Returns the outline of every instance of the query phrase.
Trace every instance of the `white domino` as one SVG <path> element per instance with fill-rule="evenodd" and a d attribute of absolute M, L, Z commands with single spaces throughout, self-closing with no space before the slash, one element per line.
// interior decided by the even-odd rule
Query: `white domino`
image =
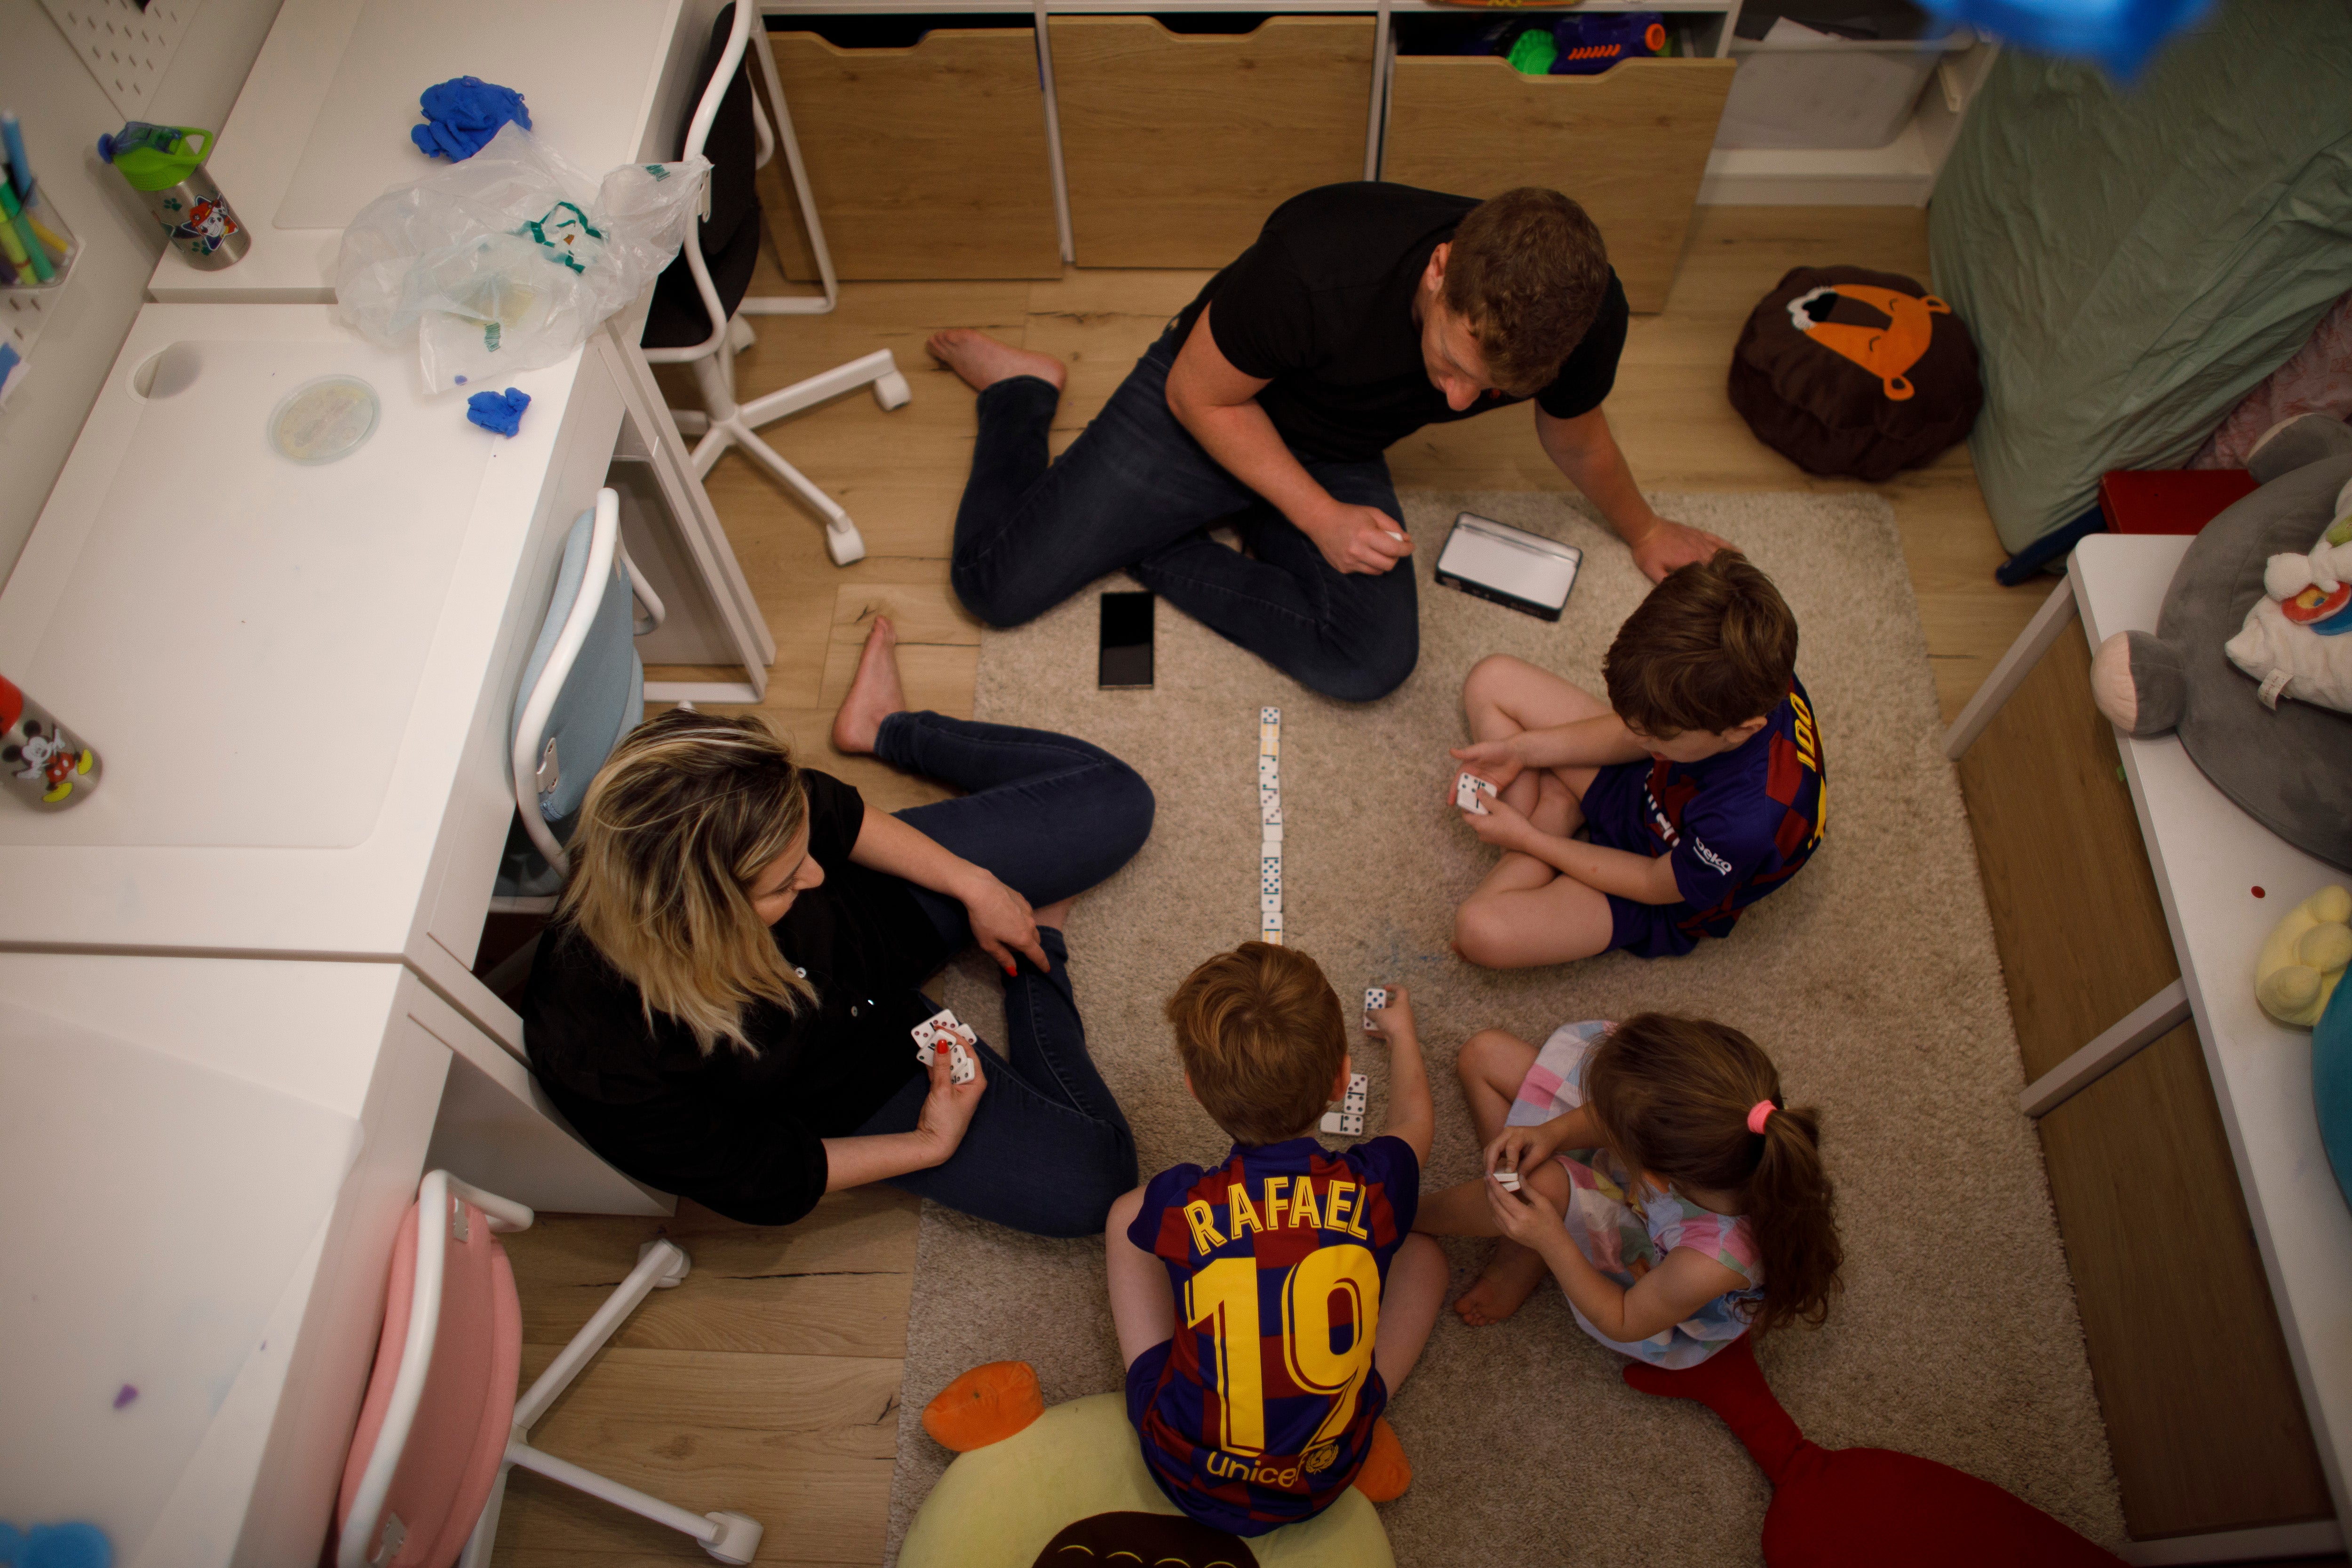
<path fill-rule="evenodd" d="M 1283 824 L 1276 822 L 1262 824 L 1262 855 L 1279 853 L 1278 846 L 1283 842 Z"/>
<path fill-rule="evenodd" d="M 1325 1133 L 1352 1137 L 1362 1136 L 1364 1122 L 1360 1113 L 1331 1112 L 1324 1115 L 1320 1121 L 1321 1129 Z"/>
<path fill-rule="evenodd" d="M 1363 1025 L 1366 1032 L 1371 1032 L 1375 1025 L 1374 1013 L 1387 1007 L 1390 994 L 1385 987 L 1366 987 L 1364 994 L 1364 1015 Z"/>
<path fill-rule="evenodd" d="M 952 1033 L 948 1037 L 950 1058 L 950 1077 L 952 1084 L 962 1085 L 971 1082 L 976 1075 L 976 1064 L 960 1035 Z"/>
<path fill-rule="evenodd" d="M 1265 706 L 1261 708 L 1260 723 L 1278 726 L 1281 721 L 1281 710 L 1277 706 Z"/>
<path fill-rule="evenodd" d="M 1283 820 L 1280 793 L 1280 709 L 1270 705 L 1262 707 L 1259 715 L 1258 795 L 1261 827 L 1259 939 L 1272 945 L 1281 945 L 1283 939 L 1282 866 Z"/>
<path fill-rule="evenodd" d="M 1519 1191 L 1522 1184 L 1519 1175 L 1516 1171 L 1507 1167 L 1498 1167 L 1494 1173 L 1496 1183 L 1507 1191 L 1516 1193 Z"/>
<path fill-rule="evenodd" d="M 1491 782 L 1465 771 L 1457 777 L 1454 794 L 1454 803 L 1458 808 L 1477 815 L 1489 815 L 1480 797 L 1496 795 L 1497 791 Z"/>
<path fill-rule="evenodd" d="M 1280 913 L 1282 907 L 1282 899 L 1279 892 L 1261 894 L 1261 913 Z"/>
<path fill-rule="evenodd" d="M 1284 931 L 1283 915 L 1279 910 L 1261 910 L 1260 920 L 1262 937 L 1271 933 L 1268 940 L 1279 935 Z"/>

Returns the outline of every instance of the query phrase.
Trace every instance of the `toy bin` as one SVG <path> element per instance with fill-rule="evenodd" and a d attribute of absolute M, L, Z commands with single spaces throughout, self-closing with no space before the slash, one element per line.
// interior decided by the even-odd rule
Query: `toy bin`
<path fill-rule="evenodd" d="M 1939 37 L 1894 41 L 1846 39 L 1780 26 L 1761 41 L 1734 37 L 1728 53 L 1740 63 L 1724 108 L 1716 146 L 1727 149 L 1876 149 L 1899 137 L 1927 81 L 1946 55 L 1969 49 L 1977 40 L 1962 26 Z"/>

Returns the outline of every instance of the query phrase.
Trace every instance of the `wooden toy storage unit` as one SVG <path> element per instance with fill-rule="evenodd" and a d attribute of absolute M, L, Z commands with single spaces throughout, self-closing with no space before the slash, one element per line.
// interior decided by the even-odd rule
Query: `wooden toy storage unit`
<path fill-rule="evenodd" d="M 1039 0 L 1025 13 L 990 0 L 767 0 L 769 34 L 838 273 L 848 279 L 1056 277 L 1065 260 L 1084 267 L 1204 268 L 1232 260 L 1282 198 L 1325 183 L 1374 177 L 1478 195 L 1529 183 L 1563 189 L 1593 213 L 1635 311 L 1662 310 L 1696 201 L 1923 203 L 1991 48 L 1955 56 L 1927 89 L 1914 122 L 1886 149 L 1843 152 L 1715 150 L 1717 124 L 1736 66 L 1726 53 L 1739 0 L 1679 5 L 1667 15 L 1693 47 L 1684 57 L 1628 60 L 1596 77 L 1527 77 L 1498 58 L 1398 53 L 1395 26 L 1410 15 L 1502 16 L 1415 0 L 1377 5 L 1302 3 L 1273 15 L 1223 0 L 1181 0 L 1149 12 L 1111 0 Z M 816 275 L 790 218 L 780 216 L 777 229 L 795 279 Z M 1581 12 L 1640 9 L 1626 0 L 1588 0 Z"/>

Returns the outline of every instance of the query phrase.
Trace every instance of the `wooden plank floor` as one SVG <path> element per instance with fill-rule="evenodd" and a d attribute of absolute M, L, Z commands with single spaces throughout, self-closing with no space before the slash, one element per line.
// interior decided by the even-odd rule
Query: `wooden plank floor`
<path fill-rule="evenodd" d="M 1056 451 L 1078 432 L 1206 273 L 1074 270 L 1050 282 L 852 283 L 830 316 L 759 320 L 760 343 L 738 363 L 747 397 L 886 345 L 913 385 L 913 404 L 887 416 L 863 392 L 770 429 L 772 444 L 847 508 L 867 540 L 868 558 L 845 570 L 828 563 L 817 523 L 739 454 L 722 459 L 708 484 L 779 647 L 763 713 L 812 758 L 893 809 L 940 793 L 871 761 L 838 757 L 824 738 L 870 616 L 893 616 L 912 702 L 950 713 L 970 712 L 980 630 L 945 586 L 952 520 L 974 438 L 971 393 L 922 351 L 932 329 L 966 324 L 1065 358 L 1071 374 L 1055 428 Z M 538 1429 L 548 1449 L 694 1509 L 748 1511 L 768 1526 L 760 1562 L 866 1565 L 880 1562 L 915 1241 L 916 1204 L 886 1188 L 832 1196 L 798 1226 L 738 1227 L 687 1205 L 667 1226 L 697 1260 L 687 1283 L 650 1300 Z M 1634 320 L 1609 416 L 1642 483 L 1656 490 L 1876 489 L 1895 505 L 1946 717 L 1955 714 L 2047 593 L 1999 588 L 1990 574 L 2000 557 L 1965 448 L 1877 488 L 1811 479 L 1755 440 L 1727 402 L 1723 384 L 1744 317 L 1790 267 L 1841 262 L 1927 278 L 1925 213 L 1911 208 L 1700 208 L 1667 310 Z M 626 1271 L 657 1221 L 558 1215 L 508 1242 L 525 1305 L 528 1378 Z M 499 1536 L 499 1561 L 525 1568 L 708 1562 L 687 1540 L 517 1473 Z M 1390 453 L 1399 487 L 1565 489 L 1535 444 L 1528 416 L 1515 410 L 1423 433 Z M 785 291 L 770 263 L 754 292 Z M 673 379 L 673 398 L 691 407 L 690 384 Z"/>

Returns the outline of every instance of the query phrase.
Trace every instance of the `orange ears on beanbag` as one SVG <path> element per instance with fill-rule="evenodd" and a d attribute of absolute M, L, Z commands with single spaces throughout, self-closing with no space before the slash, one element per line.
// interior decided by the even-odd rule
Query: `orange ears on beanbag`
<path fill-rule="evenodd" d="M 1003 1361 L 981 1364 L 958 1377 L 926 1407 L 920 1421 L 926 1432 L 946 1447 L 961 1454 L 1009 1438 L 1034 1422 L 1045 1412 L 1040 1384 L 1034 1370 L 1025 1362 Z"/>
<path fill-rule="evenodd" d="M 1373 1503 L 1391 1501 L 1407 1491 L 1412 1479 L 1412 1468 L 1394 1432 L 1385 1416 L 1377 1418 L 1370 1447 L 1353 1485 Z"/>

